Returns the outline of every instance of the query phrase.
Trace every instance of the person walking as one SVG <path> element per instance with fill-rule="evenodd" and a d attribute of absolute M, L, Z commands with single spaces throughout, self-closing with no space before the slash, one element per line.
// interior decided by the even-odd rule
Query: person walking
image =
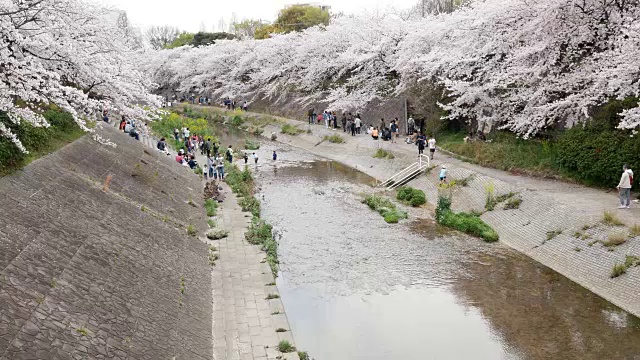
<path fill-rule="evenodd" d="M 277 154 L 275 150 L 274 149 L 272 157 L 273 161 L 276 161 L 277 159 Z"/>
<path fill-rule="evenodd" d="M 430 159 L 433 160 L 436 149 L 436 141 L 434 137 L 432 136 L 431 136 L 428 141 L 429 150 L 430 154 Z"/>
<path fill-rule="evenodd" d="M 338 125 L 337 127 L 337 115 L 335 111 L 334 111 L 332 115 L 333 125 L 334 130 L 337 129 Z"/>
<path fill-rule="evenodd" d="M 447 174 L 447 170 L 445 166 L 446 165 L 442 165 L 439 175 L 439 179 L 441 184 L 444 183 L 446 183 Z"/>
<path fill-rule="evenodd" d="M 426 138 L 427 137 L 421 134 L 417 137 L 417 142 L 419 154 L 423 154 L 425 146 Z"/>
<path fill-rule="evenodd" d="M 345 113 L 344 112 L 341 119 L 342 129 L 343 127 L 343 132 L 347 132 L 346 131 L 347 118 Z"/>
<path fill-rule="evenodd" d="M 355 131 L 358 136 L 361 132 L 362 121 L 359 114 L 357 114 L 354 121 L 355 125 Z"/>
<path fill-rule="evenodd" d="M 630 172 L 626 163 L 623 167 L 623 173 L 617 188 L 620 194 L 620 204 L 619 209 L 630 208 L 630 201 L 631 195 L 630 193 L 632 185 L 632 172 Z"/>
<path fill-rule="evenodd" d="M 258 158 L 259 159 L 257 154 L 254 152 L 253 151 L 252 157 L 254 161 L 254 163 L 257 167 L 258 162 Z"/>

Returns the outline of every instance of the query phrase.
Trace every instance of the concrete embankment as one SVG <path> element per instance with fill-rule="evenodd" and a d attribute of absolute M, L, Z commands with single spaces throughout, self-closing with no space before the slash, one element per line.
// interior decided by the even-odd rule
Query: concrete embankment
<path fill-rule="evenodd" d="M 447 165 L 449 180 L 467 179 L 467 186 L 458 186 L 454 192 L 453 209 L 457 211 L 473 210 L 484 211 L 488 185 L 495 188 L 495 196 L 514 192 L 522 201 L 518 209 L 504 210 L 504 203 L 497 205 L 493 211 L 484 212 L 482 218 L 499 232 L 502 242 L 559 272 L 588 289 L 635 315 L 640 317 L 640 266 L 628 268 L 625 274 L 615 278 L 610 277 L 613 265 L 624 263 L 627 256 L 640 256 L 640 237 L 629 228 L 640 221 L 640 208 L 617 210 L 617 194 L 568 183 L 520 176 L 463 162 L 438 152 L 432 166 Z M 267 137 L 273 132 L 277 133 L 278 141 L 348 165 L 382 181 L 417 160 L 417 150 L 415 146 L 402 143 L 377 142 L 364 134 L 354 137 L 340 130 L 330 130 L 318 125 L 311 125 L 295 120 L 281 119 L 304 130 L 312 130 L 295 136 L 280 134 L 280 125 L 267 125 L 264 132 Z M 430 202 L 435 203 L 437 199 L 437 170 L 413 180 L 409 185 L 424 190 Z M 607 224 L 602 221 L 604 211 L 609 211 L 626 225 L 624 227 Z M 379 146 L 395 154 L 395 159 L 375 159 L 372 155 Z M 341 135 L 346 143 L 336 144 L 321 140 L 324 135 Z M 619 235 L 624 238 L 623 243 L 613 246 L 605 246 L 610 237 Z M 250 114 L 257 118 L 265 115 Z M 431 216 L 425 209 L 425 217 Z"/>
<path fill-rule="evenodd" d="M 114 148 L 100 145 L 86 136 L 56 152 L 33 162 L 22 171 L 0 179 L 1 207 L 0 229 L 0 359 L 58 358 L 63 359 L 211 359 L 213 355 L 211 323 L 212 315 L 211 268 L 207 260 L 208 249 L 206 243 L 187 233 L 188 226 L 202 235 L 207 227 L 202 201 L 202 185 L 200 179 L 165 156 L 161 156 L 133 139 L 110 132 L 105 135 L 118 145 Z M 108 175 L 112 176 L 107 192 L 102 190 Z"/>

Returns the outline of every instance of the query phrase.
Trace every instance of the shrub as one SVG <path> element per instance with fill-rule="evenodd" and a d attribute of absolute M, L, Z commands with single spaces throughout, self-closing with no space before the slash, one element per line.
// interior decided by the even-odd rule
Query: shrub
<path fill-rule="evenodd" d="M 411 199 L 413 192 L 413 188 L 409 187 L 401 187 L 398 192 L 397 197 L 398 200 L 404 201 L 408 201 Z"/>
<path fill-rule="evenodd" d="M 635 237 L 640 236 L 640 225 L 636 224 L 634 224 L 630 229 L 630 236 Z"/>
<path fill-rule="evenodd" d="M 617 277 L 625 273 L 626 273 L 627 268 L 624 264 L 616 263 L 613 267 L 611 272 L 610 277 L 613 278 Z"/>
<path fill-rule="evenodd" d="M 191 224 L 189 224 L 186 230 L 188 235 L 192 236 L 196 236 L 197 235 L 197 231 L 195 227 Z"/>
<path fill-rule="evenodd" d="M 245 149 L 250 150 L 257 150 L 260 148 L 260 144 L 258 142 L 247 139 L 245 141 Z"/>
<path fill-rule="evenodd" d="M 406 212 L 401 211 L 397 209 L 392 209 L 390 210 L 384 211 L 382 214 L 385 221 L 385 222 L 393 224 L 398 223 L 400 219 L 405 219 L 408 217 Z"/>
<path fill-rule="evenodd" d="M 255 197 L 251 197 L 247 196 L 240 199 L 239 203 L 240 207 L 241 205 L 242 211 L 249 212 L 251 212 L 253 216 L 257 217 L 261 216 L 260 215 L 261 208 L 260 203 Z"/>
<path fill-rule="evenodd" d="M 311 359 L 308 353 L 306 352 L 298 351 L 298 355 L 300 360 L 311 360 Z"/>
<path fill-rule="evenodd" d="M 215 200 L 211 199 L 207 199 L 204 206 L 206 210 L 207 216 L 212 217 L 210 216 L 215 216 L 217 212 L 218 204 Z"/>
<path fill-rule="evenodd" d="M 518 197 L 512 197 L 514 198 L 510 198 L 504 206 L 504 210 L 514 209 L 518 209 L 522 202 L 522 199 Z"/>
<path fill-rule="evenodd" d="M 401 187 L 398 192 L 397 199 L 406 203 L 414 207 L 417 207 L 426 203 L 426 196 L 422 190 L 416 189 L 409 187 Z"/>
<path fill-rule="evenodd" d="M 2 124 L 12 131 L 21 141 L 23 145 L 29 153 L 24 153 L 17 148 L 13 142 L 4 136 L 0 136 L 0 176 L 13 172 L 25 166 L 31 161 L 47 154 L 81 137 L 85 132 L 77 126 L 71 115 L 52 106 L 52 107 L 43 113 L 43 117 L 48 121 L 51 126 L 47 127 L 35 127 L 27 122 L 22 121 L 18 124 L 13 123 L 4 112 L 0 111 L 0 124 Z"/>
<path fill-rule="evenodd" d="M 490 211 L 494 210 L 495 206 L 497 203 L 494 192 L 495 192 L 495 186 L 493 183 L 489 183 L 485 185 L 486 194 L 485 209 L 486 211 Z"/>
<path fill-rule="evenodd" d="M 607 225 L 616 226 L 622 226 L 624 225 L 612 212 L 608 211 L 604 211 L 603 218 L 602 222 Z"/>
<path fill-rule="evenodd" d="M 612 234 L 608 236 L 607 240 L 603 241 L 602 244 L 607 247 L 612 247 L 620 245 L 626 242 L 627 241 L 627 237 L 625 234 L 621 233 L 615 233 L 617 234 Z"/>
<path fill-rule="evenodd" d="M 399 221 L 408 217 L 407 213 L 397 209 L 395 205 L 391 201 L 386 198 L 376 195 L 368 195 L 363 201 L 363 203 L 367 204 L 371 209 L 377 211 L 384 219 L 388 223 L 398 223 Z"/>
<path fill-rule="evenodd" d="M 559 229 L 555 229 L 557 230 L 548 231 L 546 234 L 546 241 L 549 241 L 562 234 L 563 230 Z"/>
<path fill-rule="evenodd" d="M 229 233 L 227 230 L 224 230 L 219 228 L 215 228 L 210 230 L 206 233 L 207 238 L 213 240 L 218 240 L 227 237 Z"/>
<path fill-rule="evenodd" d="M 496 231 L 483 221 L 477 216 L 472 214 L 462 212 L 460 213 L 455 213 L 449 210 L 444 212 L 440 224 L 457 230 L 483 239 L 488 242 L 494 242 L 499 240 L 499 236 Z"/>
<path fill-rule="evenodd" d="M 328 141 L 332 143 L 336 143 L 341 144 L 339 143 L 344 143 L 345 141 L 341 136 L 337 135 L 333 134 L 335 135 L 325 135 L 323 138 L 324 141 Z"/>
<path fill-rule="evenodd" d="M 233 115 L 230 121 L 230 125 L 236 127 L 237 127 L 241 126 L 244 122 L 244 120 L 241 115 Z"/>
<path fill-rule="evenodd" d="M 279 351 L 283 353 L 288 353 L 293 352 L 295 351 L 295 347 L 291 345 L 291 343 L 290 342 L 286 340 L 283 340 L 279 342 L 278 347 L 278 351 Z"/>
<path fill-rule="evenodd" d="M 281 128 L 281 133 L 289 135 L 295 136 L 305 131 L 301 129 L 300 129 L 296 126 L 289 124 L 283 124 Z"/>
<path fill-rule="evenodd" d="M 394 159 L 395 157 L 392 152 L 379 148 L 378 148 L 374 154 L 373 156 L 374 158 L 389 159 Z"/>

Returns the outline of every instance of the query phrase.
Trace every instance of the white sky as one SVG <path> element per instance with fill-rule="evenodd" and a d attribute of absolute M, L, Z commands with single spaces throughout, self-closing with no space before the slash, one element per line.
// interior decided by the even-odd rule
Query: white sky
<path fill-rule="evenodd" d="M 114 6 L 127 11 L 130 21 L 135 25 L 146 27 L 152 25 L 172 25 L 184 30 L 194 32 L 199 31 L 204 23 L 206 31 L 217 31 L 221 18 L 225 19 L 227 27 L 233 12 L 238 19 L 249 18 L 271 21 L 275 20 L 278 11 L 286 5 L 307 2 L 294 0 L 189 0 L 185 1 L 175 0 L 97 0 L 101 3 Z M 373 12 L 378 11 L 385 11 L 392 7 L 399 9 L 409 8 L 420 0 L 325 0 L 317 2 L 331 6 L 331 12 L 357 13 L 365 11 Z"/>

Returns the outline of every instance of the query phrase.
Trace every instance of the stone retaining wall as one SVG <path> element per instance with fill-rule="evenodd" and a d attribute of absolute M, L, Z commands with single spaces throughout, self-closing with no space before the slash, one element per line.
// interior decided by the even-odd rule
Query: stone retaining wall
<path fill-rule="evenodd" d="M 211 326 L 212 310 L 211 271 L 207 259 L 207 246 L 196 237 L 188 236 L 185 228 L 190 224 L 202 234 L 206 228 L 200 182 L 197 176 L 175 165 L 171 159 L 148 150 L 140 142 L 118 135 L 111 128 L 98 131 L 119 145 L 115 148 L 102 146 L 85 137 L 48 156 L 39 159 L 20 172 L 0 179 L 1 202 L 0 235 L 0 359 L 126 359 L 212 359 Z M 108 174 L 113 176 L 108 192 L 101 191 Z"/>

